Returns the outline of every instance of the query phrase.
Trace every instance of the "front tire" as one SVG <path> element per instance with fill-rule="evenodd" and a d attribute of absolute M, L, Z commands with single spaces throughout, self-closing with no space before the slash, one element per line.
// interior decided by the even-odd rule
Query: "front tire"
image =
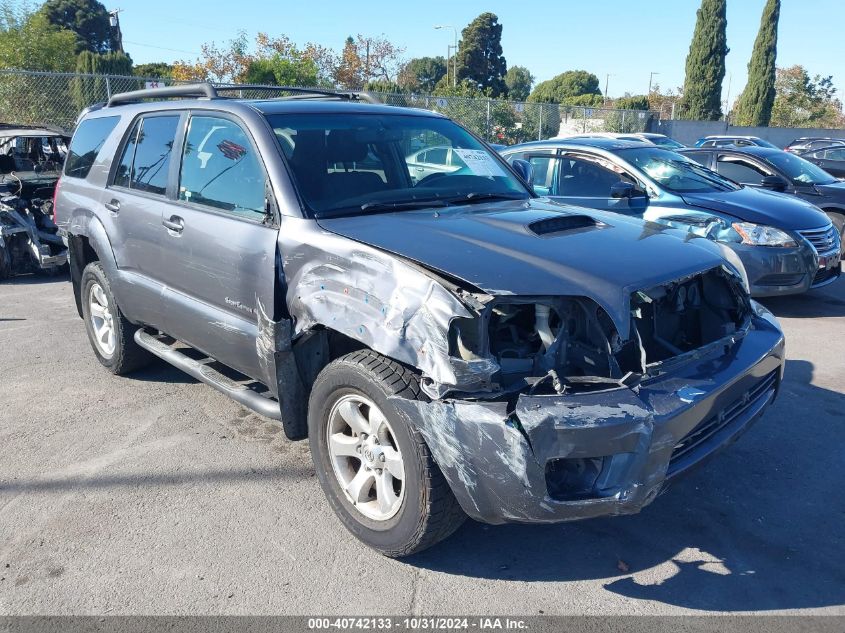
<path fill-rule="evenodd" d="M 153 357 L 145 350 L 138 346 L 133 337 L 137 328 L 124 317 L 114 298 L 107 276 L 99 262 L 92 262 L 85 267 L 81 276 L 80 287 L 83 316 L 90 343 L 99 362 L 116 375 L 125 375 L 149 364 Z"/>
<path fill-rule="evenodd" d="M 319 481 L 334 511 L 348 530 L 365 544 L 387 556 L 400 557 L 422 551 L 452 534 L 464 521 L 465 517 L 422 437 L 405 419 L 388 399 L 392 396 L 423 400 L 416 375 L 397 363 L 367 349 L 346 355 L 329 364 L 316 379 L 309 400 L 309 442 Z"/>

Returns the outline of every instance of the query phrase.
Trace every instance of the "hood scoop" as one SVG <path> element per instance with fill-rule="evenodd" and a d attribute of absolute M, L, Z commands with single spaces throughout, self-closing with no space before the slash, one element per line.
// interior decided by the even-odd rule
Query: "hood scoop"
<path fill-rule="evenodd" d="M 560 215 L 546 218 L 532 222 L 528 226 L 529 230 L 538 236 L 544 237 L 569 232 L 580 232 L 584 230 L 599 228 L 606 228 L 608 225 L 589 216 L 588 215 Z"/>

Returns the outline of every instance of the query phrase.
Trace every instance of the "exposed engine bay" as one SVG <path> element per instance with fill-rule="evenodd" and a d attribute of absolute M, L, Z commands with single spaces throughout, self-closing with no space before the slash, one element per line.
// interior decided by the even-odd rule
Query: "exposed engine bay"
<path fill-rule="evenodd" d="M 34 272 L 56 273 L 67 263 L 67 252 L 53 220 L 53 198 L 66 151 L 68 138 L 54 131 L 4 126 L 0 126 L 0 280 L 16 275 Z"/>
<path fill-rule="evenodd" d="M 631 337 L 622 341 L 607 313 L 595 301 L 584 297 L 502 298 L 490 303 L 480 319 L 454 319 L 450 333 L 450 354 L 467 361 L 490 357 L 499 365 L 499 371 L 493 378 L 493 389 L 506 392 L 525 391 L 534 394 L 554 394 L 635 385 L 643 376 L 653 372 L 664 362 L 725 339 L 746 327 L 751 314 L 750 303 L 737 276 L 722 267 L 704 273 L 635 292 L 631 296 Z"/>
<path fill-rule="evenodd" d="M 53 211 L 53 195 L 57 180 L 57 174 L 12 174 L 0 174 L 0 280 L 16 275 L 34 272 L 44 272 L 51 274 L 59 271 L 67 262 L 67 253 L 52 217 Z"/>

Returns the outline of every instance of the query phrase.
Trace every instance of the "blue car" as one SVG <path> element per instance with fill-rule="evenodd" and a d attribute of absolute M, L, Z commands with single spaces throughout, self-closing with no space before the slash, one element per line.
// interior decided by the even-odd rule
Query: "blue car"
<path fill-rule="evenodd" d="M 540 141 L 513 146 L 502 152 L 508 163 L 520 159 L 530 163 L 532 185 L 538 194 L 569 204 L 610 211 L 651 221 L 697 236 L 709 238 L 722 245 L 726 258 L 741 261 L 746 271 L 751 294 L 756 297 L 800 293 L 832 283 L 841 275 L 840 235 L 826 214 L 808 202 L 764 189 L 743 187 L 681 154 L 638 142 L 591 138 Z"/>

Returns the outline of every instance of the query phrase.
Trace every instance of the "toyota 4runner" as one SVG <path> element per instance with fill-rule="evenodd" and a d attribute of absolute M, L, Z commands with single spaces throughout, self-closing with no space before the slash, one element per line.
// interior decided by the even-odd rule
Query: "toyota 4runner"
<path fill-rule="evenodd" d="M 636 512 L 655 498 L 667 482 L 733 440 L 759 416 L 780 389 L 785 341 L 774 316 L 750 299 L 740 266 L 728 263 L 708 239 L 681 238 L 670 228 L 612 214 L 560 205 L 534 196 L 528 163 L 509 164 L 467 130 L 437 113 L 379 105 L 363 94 L 289 92 L 285 98 L 250 100 L 225 98 L 208 83 L 115 95 L 106 106 L 86 111 L 76 129 L 57 194 L 56 218 L 67 244 L 76 303 L 98 361 L 115 374 L 126 374 L 158 356 L 268 418 L 279 420 L 291 441 L 308 438 L 318 478 L 335 514 L 356 537 L 389 556 L 403 556 L 429 546 L 452 533 L 467 515 L 483 522 L 551 522 Z M 445 151 L 450 157 L 437 169 L 427 169 Z"/>

